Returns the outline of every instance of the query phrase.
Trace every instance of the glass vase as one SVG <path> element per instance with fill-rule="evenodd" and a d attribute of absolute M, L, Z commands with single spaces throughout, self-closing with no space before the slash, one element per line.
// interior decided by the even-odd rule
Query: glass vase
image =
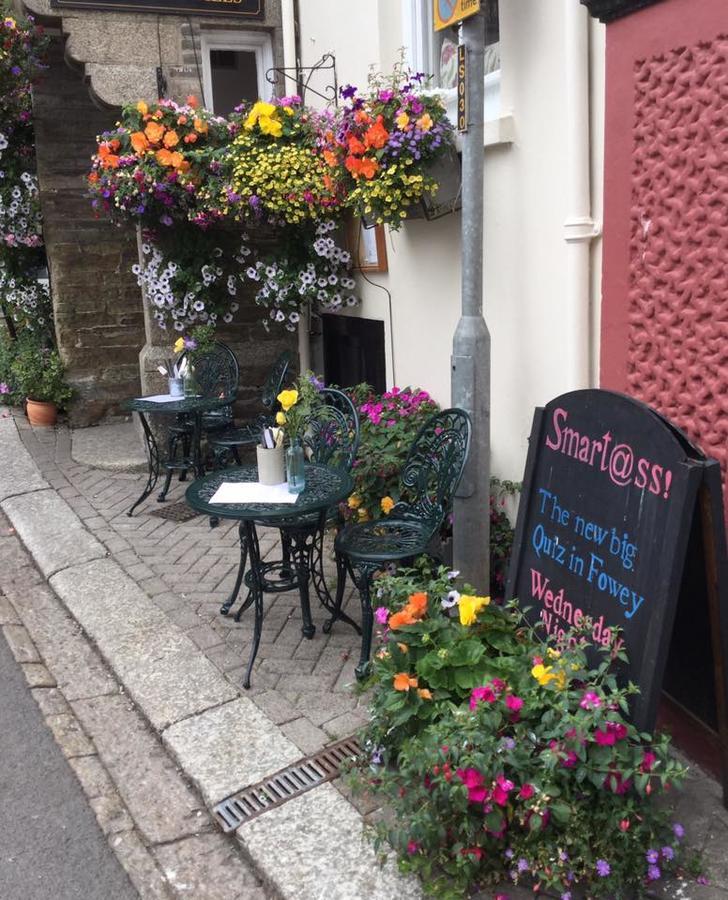
<path fill-rule="evenodd" d="M 194 397 L 199 396 L 200 392 L 199 385 L 196 378 L 194 369 L 192 367 L 188 367 L 184 375 L 184 397 Z"/>
<path fill-rule="evenodd" d="M 296 440 L 286 449 L 286 472 L 289 492 L 297 494 L 302 492 L 305 486 L 304 452 L 300 442 Z"/>

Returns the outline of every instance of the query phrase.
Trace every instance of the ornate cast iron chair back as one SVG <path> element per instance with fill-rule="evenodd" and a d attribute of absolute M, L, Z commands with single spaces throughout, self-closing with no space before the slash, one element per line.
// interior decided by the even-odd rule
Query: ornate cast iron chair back
<path fill-rule="evenodd" d="M 267 376 L 263 386 L 261 400 L 262 404 L 266 409 L 271 410 L 274 408 L 278 394 L 281 392 L 288 370 L 290 363 L 290 352 L 286 350 L 279 355 L 273 364 Z"/>
<path fill-rule="evenodd" d="M 304 441 L 311 461 L 333 467 L 348 472 L 351 468 L 359 448 L 360 431 L 358 414 L 350 398 L 340 390 L 330 388 L 322 389 L 321 395 L 325 405 L 309 422 L 306 436 Z"/>
<path fill-rule="evenodd" d="M 453 495 L 462 475 L 469 451 L 471 436 L 471 423 L 469 415 L 463 410 L 455 408 L 442 411 L 431 417 L 422 427 L 414 440 L 401 474 L 401 483 L 412 500 L 399 502 L 390 512 L 389 519 L 415 519 L 425 522 L 434 530 L 439 527 L 449 507 Z"/>
<path fill-rule="evenodd" d="M 195 377 L 204 396 L 229 398 L 232 403 L 237 393 L 239 375 L 239 365 L 234 353 L 228 346 L 216 340 L 209 351 L 195 360 L 194 365 Z"/>

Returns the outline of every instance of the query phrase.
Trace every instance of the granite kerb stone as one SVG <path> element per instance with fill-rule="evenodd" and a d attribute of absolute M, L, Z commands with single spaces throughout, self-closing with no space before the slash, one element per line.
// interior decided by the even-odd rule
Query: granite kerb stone
<path fill-rule="evenodd" d="M 106 548 L 88 532 L 74 511 L 53 489 L 48 488 L 5 499 L 0 505 L 44 576 L 48 578 L 65 568 L 107 556 Z"/>
<path fill-rule="evenodd" d="M 0 472 L 4 473 L 0 481 L 0 502 L 12 497 L 48 488 L 48 485 L 29 453 L 23 444 L 13 417 L 0 418 Z"/>

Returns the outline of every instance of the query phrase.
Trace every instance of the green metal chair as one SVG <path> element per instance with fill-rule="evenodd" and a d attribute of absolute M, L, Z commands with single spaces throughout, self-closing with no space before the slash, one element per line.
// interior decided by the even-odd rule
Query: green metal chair
<path fill-rule="evenodd" d="M 303 441 L 306 454 L 309 461 L 347 472 L 351 469 L 359 447 L 360 433 L 359 418 L 355 407 L 349 397 L 337 389 L 327 388 L 320 391 L 324 405 L 309 421 Z M 289 590 L 296 586 L 294 569 L 291 559 L 297 546 L 304 544 L 308 555 L 308 570 L 315 590 L 322 604 L 333 617 L 336 608 L 327 586 L 323 566 L 323 551 L 324 531 L 319 526 L 319 514 L 295 515 L 277 522 L 280 531 L 282 550 L 282 560 L 266 563 L 263 568 L 273 577 L 266 578 L 266 589 L 275 592 Z M 241 564 L 236 582 L 230 595 L 222 605 L 220 611 L 225 616 L 236 601 L 243 579 L 247 550 L 241 541 Z M 327 510 L 326 525 L 339 524 L 339 509 Z M 236 622 L 251 603 L 250 593 L 235 615 Z M 341 612 L 338 616 L 358 630 L 358 625 Z"/>
<path fill-rule="evenodd" d="M 414 440 L 401 474 L 402 494 L 412 499 L 397 503 L 385 519 L 347 526 L 339 533 L 335 542 L 337 574 L 337 587 L 332 616 L 323 627 L 327 633 L 337 619 L 346 619 L 341 610 L 347 574 L 351 576 L 360 594 L 362 614 L 362 642 L 360 660 L 355 672 L 358 678 L 364 678 L 368 671 L 372 637 L 373 619 L 370 591 L 373 575 L 390 563 L 405 563 L 424 553 L 441 526 L 466 463 L 471 437 L 471 423 L 469 415 L 462 409 L 449 409 L 433 415 L 422 427 Z"/>
<path fill-rule="evenodd" d="M 216 468 L 223 467 L 232 458 L 237 466 L 241 464 L 238 448 L 242 446 L 254 446 L 260 442 L 261 431 L 264 426 L 273 424 L 274 412 L 277 396 L 281 392 L 290 364 L 291 353 L 286 350 L 279 355 L 268 373 L 262 389 L 261 404 L 266 411 L 253 419 L 237 426 L 229 423 L 230 427 L 212 436 L 208 442 L 214 457 Z"/>
<path fill-rule="evenodd" d="M 215 341 L 209 351 L 195 359 L 194 366 L 195 379 L 203 397 L 221 397 L 230 400 L 230 405 L 203 415 L 201 423 L 201 430 L 203 434 L 227 428 L 232 422 L 232 404 L 236 397 L 239 378 L 239 364 L 232 350 L 222 342 Z M 170 486 L 173 472 L 180 471 L 180 481 L 184 481 L 191 464 L 191 447 L 194 431 L 194 424 L 189 414 L 181 413 L 169 428 L 167 440 L 167 457 L 165 483 L 158 498 L 161 502 L 165 499 Z M 180 363 L 187 357 L 186 353 L 181 356 Z"/>

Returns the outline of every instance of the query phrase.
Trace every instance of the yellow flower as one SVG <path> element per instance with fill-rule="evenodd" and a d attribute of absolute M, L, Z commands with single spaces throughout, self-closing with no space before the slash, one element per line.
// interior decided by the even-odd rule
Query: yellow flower
<path fill-rule="evenodd" d="M 273 116 L 276 110 L 274 105 L 260 101 L 254 104 L 247 117 L 243 127 L 247 130 L 252 130 L 261 117 L 265 117 L 269 118 Z"/>
<path fill-rule="evenodd" d="M 433 125 L 433 121 L 428 113 L 424 113 L 416 122 L 417 127 L 424 131 L 429 131 Z"/>
<path fill-rule="evenodd" d="M 367 509 L 363 508 L 358 508 L 358 515 L 359 521 L 369 521 L 369 513 Z"/>
<path fill-rule="evenodd" d="M 360 507 L 362 502 L 361 497 L 354 493 L 348 499 L 347 503 L 349 508 L 354 510 Z"/>
<path fill-rule="evenodd" d="M 532 668 L 531 673 L 534 678 L 538 681 L 540 685 L 545 686 L 558 677 L 553 672 L 551 666 L 544 666 L 543 664 L 539 663 Z"/>
<path fill-rule="evenodd" d="M 289 390 L 285 390 L 278 394 L 277 399 L 282 407 L 284 412 L 286 412 L 296 404 L 298 400 L 298 391 L 294 389 Z"/>
<path fill-rule="evenodd" d="M 561 690 L 565 689 L 567 685 L 567 678 L 566 673 L 562 670 L 560 670 L 555 673 L 554 677 L 555 683 L 557 688 Z"/>
<path fill-rule="evenodd" d="M 490 603 L 490 597 L 482 597 L 466 595 L 461 595 L 459 601 L 459 615 L 461 624 L 467 626 L 471 625 L 475 623 L 478 612 Z"/>
<path fill-rule="evenodd" d="M 386 496 L 381 499 L 380 504 L 381 508 L 385 515 L 388 515 L 391 510 L 395 504 L 393 500 L 390 496 Z"/>
<path fill-rule="evenodd" d="M 284 412 L 278 411 L 275 418 L 276 424 L 283 427 L 286 423 L 287 419 Z"/>
<path fill-rule="evenodd" d="M 139 113 L 143 116 L 148 113 L 148 106 L 145 101 L 141 100 L 136 104 L 136 108 Z"/>
<path fill-rule="evenodd" d="M 397 127 L 401 130 L 405 130 L 410 121 L 409 116 L 405 111 L 401 111 L 396 117 L 395 120 Z"/>
<path fill-rule="evenodd" d="M 277 137 L 281 136 L 282 132 L 282 124 L 278 121 L 272 118 L 265 116 L 261 116 L 258 121 L 258 125 L 262 133 Z"/>
<path fill-rule="evenodd" d="M 177 339 L 174 345 L 174 352 L 179 353 L 184 349 L 184 339 L 181 337 Z"/>
<path fill-rule="evenodd" d="M 561 653 L 553 648 L 549 647 L 546 652 L 546 654 L 549 658 L 556 659 L 560 658 Z"/>

